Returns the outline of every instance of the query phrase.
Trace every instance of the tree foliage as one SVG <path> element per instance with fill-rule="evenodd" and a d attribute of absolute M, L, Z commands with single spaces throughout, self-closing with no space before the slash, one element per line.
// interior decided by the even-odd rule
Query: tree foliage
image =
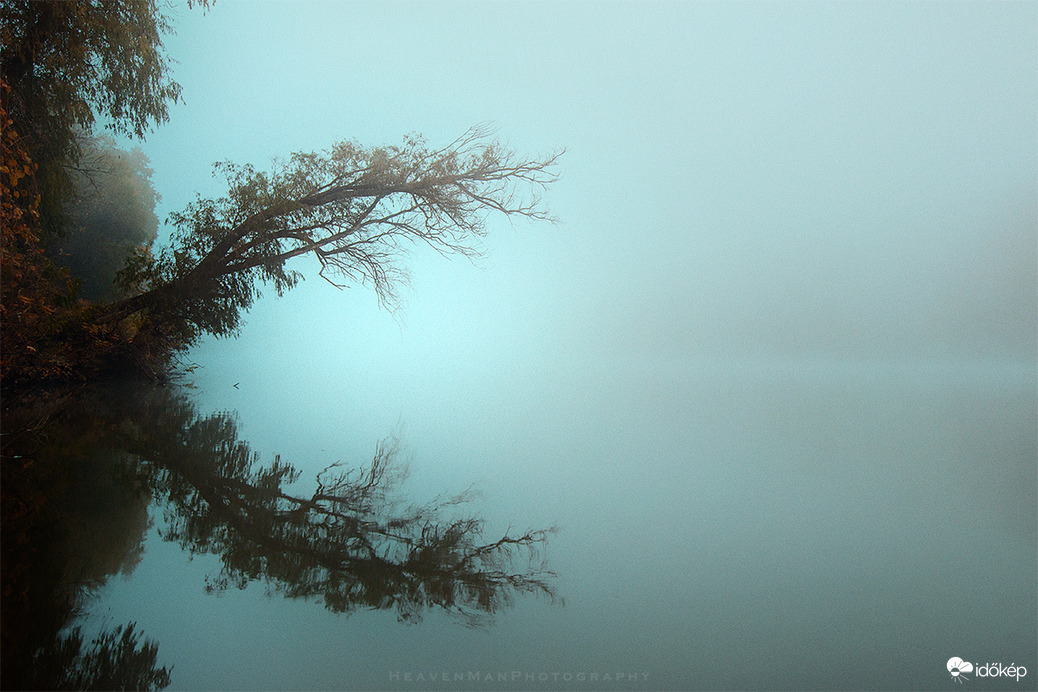
<path fill-rule="evenodd" d="M 0 74 L 12 90 L 6 97 L 9 115 L 29 142 L 27 150 L 40 167 L 39 180 L 42 191 L 42 226 L 49 235 L 61 231 L 66 191 L 70 189 L 69 170 L 81 158 L 77 132 L 90 129 L 97 121 L 116 134 L 140 137 L 169 118 L 169 104 L 178 102 L 182 88 L 171 78 L 170 59 L 163 50 L 162 36 L 172 31 L 165 4 L 152 0 L 78 0 L 74 2 L 40 2 L 32 0 L 5 0 L 0 6 Z"/>
<path fill-rule="evenodd" d="M 0 104 L 0 243 L 0 320 L 3 326 L 3 347 L 0 351 L 0 378 L 9 381 L 8 376 L 12 373 L 25 380 L 64 374 L 64 347 L 53 343 L 52 337 L 64 327 L 75 309 L 73 284 L 69 275 L 52 261 L 41 245 L 38 207 L 40 199 L 36 178 L 38 166 L 28 151 L 28 140 L 8 116 L 5 98 Z M 0 91 L 7 94 L 7 85 L 0 80 Z"/>
<path fill-rule="evenodd" d="M 560 152 L 538 159 L 521 157 L 499 144 L 488 127 L 475 127 L 444 148 L 429 148 L 420 136 L 408 138 L 402 146 L 364 148 L 352 140 L 341 142 L 325 152 L 297 153 L 263 173 L 250 165 L 217 164 L 216 170 L 227 177 L 228 195 L 215 200 L 200 198 L 170 218 L 176 227 L 173 245 L 151 264 L 141 263 L 123 277 L 132 283 L 149 285 L 151 290 L 114 306 L 112 314 L 119 317 L 145 308 L 167 319 L 179 318 L 187 342 L 202 332 L 223 335 L 235 333 L 242 314 L 258 296 L 260 284 L 271 284 L 279 294 L 295 285 L 302 276 L 287 264 L 294 258 L 308 256 L 320 263 L 319 275 L 332 282 L 355 281 L 372 286 L 383 306 L 394 307 L 408 275 L 400 260 L 411 246 L 424 244 L 443 254 L 477 255 L 489 213 L 548 220 L 539 195 L 558 176 L 554 171 Z"/>
<path fill-rule="evenodd" d="M 80 0 L 76 2 L 34 2 L 30 0 L 14 0 L 3 3 L 2 17 L 4 29 L 0 32 L 4 53 L 0 66 L 14 90 L 13 99 L 16 111 L 42 128 L 46 126 L 52 136 L 70 133 L 76 128 L 90 128 L 99 116 L 107 117 L 106 127 L 120 134 L 143 136 L 152 125 L 168 120 L 168 104 L 178 100 L 181 88 L 170 76 L 170 60 L 163 51 L 162 35 L 171 32 L 171 24 L 155 0 Z"/>
<path fill-rule="evenodd" d="M 100 124 L 117 134 L 139 137 L 168 118 L 168 107 L 179 99 L 180 87 L 171 79 L 170 60 L 163 51 L 162 36 L 171 30 L 167 4 L 156 0 L 78 0 L 74 2 L 41 2 L 30 0 L 0 1 L 0 83 L 2 90 L 2 181 L 3 265 L 0 272 L 4 348 L 0 352 L 0 375 L 5 385 L 51 379 L 86 378 L 103 362 L 112 362 L 112 353 L 128 353 L 115 325 L 94 321 L 95 314 L 76 302 L 67 275 L 43 252 L 44 247 L 65 232 L 74 186 L 73 173 L 81 158 L 81 134 Z"/>
<path fill-rule="evenodd" d="M 70 203 L 68 233 L 55 247 L 59 258 L 80 282 L 79 296 L 92 301 L 113 299 L 117 298 L 116 278 L 129 256 L 148 255 L 157 234 L 158 224 L 155 207 L 159 197 L 151 183 L 152 170 L 144 153 L 138 147 L 128 151 L 118 147 L 112 137 L 103 136 L 83 136 L 83 155 L 73 174 L 75 197 Z"/>
<path fill-rule="evenodd" d="M 5 102 L 0 104 L 0 226 L 0 322 L 4 336 L 0 353 L 0 381 L 6 386 L 37 384 L 44 381 L 87 379 L 123 356 L 154 370 L 154 363 L 161 362 L 167 354 L 153 352 L 147 344 L 131 346 L 120 325 L 96 319 L 97 313 L 85 302 L 77 300 L 75 282 L 66 267 L 60 266 L 44 248 L 38 208 L 40 196 L 37 174 L 38 167 L 27 149 L 28 140 L 7 116 Z M 7 86 L 0 80 L 0 91 Z"/>

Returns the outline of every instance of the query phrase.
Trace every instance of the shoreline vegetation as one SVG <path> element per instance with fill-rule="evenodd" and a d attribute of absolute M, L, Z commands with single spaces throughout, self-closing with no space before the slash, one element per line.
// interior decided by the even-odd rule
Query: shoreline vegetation
<path fill-rule="evenodd" d="M 339 287 L 350 283 L 370 286 L 385 309 L 397 309 L 399 288 L 407 283 L 407 247 L 424 244 L 446 256 L 478 257 L 490 215 L 552 222 L 540 196 L 556 179 L 561 150 L 538 158 L 520 155 L 498 144 L 491 126 L 476 125 L 444 147 L 434 147 L 417 134 L 394 146 L 367 146 L 345 139 L 319 152 L 297 152 L 263 170 L 224 162 L 214 167 L 227 181 L 227 194 L 217 199 L 198 198 L 167 221 L 173 228 L 170 247 L 154 247 L 158 223 L 154 209 L 160 192 L 152 188 L 147 158 L 139 150 L 125 151 L 94 128 L 101 120 L 112 133 L 138 139 L 169 119 L 168 107 L 181 99 L 161 38 L 174 30 L 160 2 L 97 2 L 43 3 L 24 0 L 3 5 L 0 134 L 3 147 L 0 175 L 2 237 L 0 386 L 7 391 L 44 383 L 81 383 L 112 374 L 130 372 L 157 380 L 169 376 L 178 355 L 205 333 L 232 337 L 263 286 L 282 294 L 303 278 L 290 262 L 300 256 L 318 259 L 320 277 Z M 207 0 L 187 4 L 209 9 Z"/>
<path fill-rule="evenodd" d="M 317 258 L 320 277 L 338 286 L 350 283 L 372 287 L 382 307 L 396 310 L 399 287 L 407 285 L 406 249 L 423 244 L 446 256 L 476 257 L 491 215 L 551 222 L 540 195 L 557 179 L 558 151 L 539 158 L 521 156 L 499 145 L 490 126 L 475 126 L 444 147 L 433 147 L 417 134 L 396 146 L 365 146 L 345 139 L 320 152 L 297 152 L 261 171 L 250 165 L 216 164 L 228 184 L 224 197 L 196 200 L 170 218 L 172 243 L 156 248 L 158 222 L 149 162 L 140 149 L 124 150 L 98 128 L 138 141 L 168 118 L 181 93 L 161 40 L 173 31 L 169 4 L 153 0 L 46 2 L 16 0 L 0 5 L 0 385 L 2 393 L 3 624 L 1 689 L 161 689 L 170 683 L 169 669 L 156 666 L 158 645 L 127 623 L 87 641 L 74 623 L 86 591 L 140 560 L 148 503 L 161 500 L 176 511 L 170 534 L 187 550 L 219 554 L 225 569 L 208 586 L 217 591 L 259 579 L 285 597 L 319 601 L 336 613 L 368 608 L 395 610 L 400 620 L 419 621 L 424 610 L 439 607 L 476 626 L 521 593 L 555 594 L 550 572 L 535 563 L 513 572 L 510 561 L 522 554 L 534 562 L 551 529 L 483 540 L 479 517 L 447 515 L 438 505 L 412 506 L 401 516 L 385 493 L 399 478 L 391 463 L 396 447 L 380 445 L 367 468 L 323 470 L 312 496 L 298 494 L 299 471 L 278 457 L 266 464 L 238 437 L 230 413 L 202 417 L 173 386 L 185 371 L 178 359 L 202 334 L 233 337 L 262 287 L 283 293 L 303 278 L 290 262 L 297 257 Z M 119 546 L 94 550 L 81 528 L 96 520 L 112 522 Z M 106 515 L 76 521 L 76 502 L 105 509 Z M 188 0 L 188 6 L 208 10 L 209 0 Z M 461 496 L 446 501 L 447 510 L 468 499 Z"/>

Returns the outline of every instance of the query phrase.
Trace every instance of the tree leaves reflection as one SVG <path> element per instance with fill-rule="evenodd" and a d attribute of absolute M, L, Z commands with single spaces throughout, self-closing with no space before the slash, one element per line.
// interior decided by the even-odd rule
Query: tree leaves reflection
<path fill-rule="evenodd" d="M 157 665 L 157 644 L 142 637 L 133 622 L 95 635 L 90 649 L 75 622 L 89 596 L 113 574 L 131 572 L 141 558 L 150 502 L 163 508 L 163 538 L 179 543 L 186 551 L 218 555 L 222 568 L 207 578 L 206 590 L 215 592 L 261 582 L 271 594 L 320 602 L 331 612 L 348 614 L 359 609 L 391 610 L 404 622 L 418 622 L 429 610 L 442 610 L 470 626 L 481 626 L 523 594 L 542 594 L 555 601 L 554 575 L 546 569 L 543 548 L 552 528 L 484 540 L 484 520 L 464 512 L 473 494 L 465 492 L 424 503 L 406 502 L 400 445 L 393 437 L 379 444 L 370 463 L 356 469 L 333 463 L 310 479 L 276 455 L 268 464 L 238 435 L 235 417 L 228 412 L 201 416 L 179 388 L 136 382 L 5 403 L 2 454 L 3 561 L 3 687 L 165 687 L 170 671 Z"/>
<path fill-rule="evenodd" d="M 150 524 L 148 515 L 149 493 L 126 454 L 110 447 L 108 424 L 91 409 L 91 398 L 51 392 L 44 394 L 21 394 L 16 401 L 5 401 L 0 461 L 2 470 L 0 509 L 2 513 L 2 615 L 0 622 L 0 684 L 3 689 L 160 689 L 170 684 L 170 670 L 157 664 L 158 644 L 145 639 L 132 623 L 94 633 L 88 646 L 80 627 L 69 627 L 86 610 L 89 597 L 114 574 L 130 574 L 142 557 L 145 533 Z"/>
<path fill-rule="evenodd" d="M 167 537 L 192 552 L 218 554 L 223 565 L 219 574 L 209 577 L 207 589 L 218 591 L 262 580 L 270 590 L 291 598 L 318 599 L 332 612 L 347 613 L 360 609 L 393 609 L 401 621 L 418 621 L 428 609 L 438 608 L 461 618 L 468 625 L 479 625 L 523 592 L 557 598 L 541 550 L 552 529 L 531 531 L 485 543 L 482 539 L 483 519 L 451 514 L 470 499 L 468 492 L 420 505 L 404 505 L 399 496 L 404 475 L 397 440 L 380 442 L 369 466 L 351 469 L 335 463 L 318 473 L 311 493 L 294 491 L 302 473 L 279 457 L 263 465 L 258 454 L 237 437 L 235 418 L 227 412 L 197 417 L 186 400 L 166 397 L 136 416 L 136 423 L 121 427 L 126 449 L 154 469 L 149 479 L 152 492 L 166 500 Z"/>

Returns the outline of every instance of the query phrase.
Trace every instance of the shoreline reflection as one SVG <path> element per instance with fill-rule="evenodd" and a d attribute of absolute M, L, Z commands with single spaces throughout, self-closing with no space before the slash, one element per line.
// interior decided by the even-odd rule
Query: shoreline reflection
<path fill-rule="evenodd" d="M 361 609 L 392 610 L 401 622 L 419 622 L 426 611 L 439 608 L 469 627 L 486 626 L 521 594 L 540 594 L 559 601 L 542 550 L 554 528 L 484 540 L 482 518 L 460 511 L 472 495 L 466 492 L 424 504 L 409 503 L 401 485 L 406 474 L 395 439 L 380 443 L 371 462 L 363 467 L 327 466 L 303 493 L 300 471 L 276 455 L 268 464 L 239 437 L 233 413 L 199 414 L 180 389 L 139 382 L 125 382 L 57 394 L 26 396 L 6 407 L 3 441 L 3 688 L 116 688 L 161 689 L 170 683 L 170 670 L 157 666 L 158 644 L 143 637 L 132 622 L 97 635 L 89 651 L 75 621 L 89 609 L 89 599 L 114 574 L 130 575 L 141 558 L 151 502 L 162 508 L 165 540 L 176 542 L 188 553 L 219 555 L 221 569 L 206 578 L 205 590 L 211 593 L 262 581 L 270 594 L 318 602 L 334 613 L 347 614 Z"/>

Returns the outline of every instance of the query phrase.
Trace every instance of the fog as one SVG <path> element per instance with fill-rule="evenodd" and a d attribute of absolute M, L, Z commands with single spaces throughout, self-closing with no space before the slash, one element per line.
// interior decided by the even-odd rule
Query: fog
<path fill-rule="evenodd" d="M 474 124 L 492 121 L 505 144 L 534 156 L 564 148 L 560 180 L 546 195 L 557 225 L 492 219 L 484 258 L 474 264 L 418 250 L 409 261 L 411 287 L 395 316 L 379 310 L 373 290 L 359 285 L 341 291 L 314 276 L 284 298 L 267 297 L 252 309 L 240 339 L 209 342 L 194 357 L 200 363 L 262 358 L 271 381 L 248 384 L 252 402 L 289 382 L 301 386 L 370 377 L 384 389 L 403 374 L 541 372 L 593 361 L 732 357 L 758 359 L 1034 358 L 1038 331 L 1036 105 L 1038 94 L 1034 5 L 1026 3 L 605 3 L 223 3 L 207 12 L 183 11 L 167 44 L 185 100 L 145 143 L 162 197 L 160 218 L 194 198 L 224 192 L 209 168 L 217 159 L 263 164 L 294 151 L 320 149 L 347 137 L 366 144 L 394 144 L 416 131 L 435 144 L 446 143 Z M 238 408 L 242 401 L 217 397 L 214 405 Z"/>
<path fill-rule="evenodd" d="M 1032 356 L 1036 346 L 1036 120 L 1035 8 L 1027 3 L 814 3 L 512 4 L 236 3 L 219 1 L 208 14 L 185 12 L 169 45 L 186 101 L 146 143 L 165 210 L 181 209 L 196 191 L 210 195 L 223 191 L 208 171 L 216 159 L 265 165 L 270 158 L 352 137 L 365 144 L 397 143 L 409 132 L 422 132 L 431 143 L 446 143 L 473 124 L 493 121 L 503 142 L 533 155 L 565 147 L 561 180 L 547 195 L 558 225 L 495 222 L 480 266 L 418 254 L 411 263 L 413 288 L 396 319 L 374 310 L 374 294 L 361 286 L 342 293 L 316 278 L 303 301 L 258 306 L 245 336 L 281 338 L 261 325 L 263 310 L 294 314 L 307 305 L 306 323 L 316 332 L 346 328 L 342 315 L 351 315 L 350 332 L 406 341 L 442 319 L 451 323 L 447 343 L 429 345 L 488 355 L 505 343 L 525 345 L 524 358 L 553 359 L 569 355 L 696 357 L 703 355 L 899 357 L 910 356 Z"/>
<path fill-rule="evenodd" d="M 353 138 L 365 145 L 395 144 L 414 131 L 443 146 L 477 123 L 492 122 L 504 144 L 535 157 L 562 149 L 561 178 L 544 195 L 557 224 L 491 218 L 484 256 L 474 262 L 416 249 L 407 262 L 412 281 L 396 314 L 380 310 L 370 287 L 334 288 L 301 259 L 307 280 L 281 298 L 269 294 L 253 305 L 238 339 L 205 340 L 186 356 L 200 409 L 237 411 L 242 437 L 264 454 L 279 453 L 306 469 L 369 458 L 375 441 L 396 430 L 410 449 L 416 493 L 482 487 L 494 526 L 562 524 L 553 562 L 572 601 L 565 616 L 525 610 L 490 639 L 391 630 L 403 652 L 358 654 L 376 674 L 359 686 L 398 687 L 385 671 L 429 661 L 505 661 L 498 666 L 607 666 L 617 659 L 654 672 L 654 687 L 829 687 L 828 665 L 843 656 L 842 687 L 926 687 L 961 642 L 985 643 L 983 655 L 1032 656 L 1038 298 L 1038 5 L 1026 2 L 740 2 L 454 3 L 218 2 L 206 13 L 182 10 L 167 45 L 185 100 L 144 144 L 162 198 L 159 217 L 224 189 L 208 172 L 217 159 L 262 166 L 272 158 Z M 164 613 L 149 624 L 174 659 L 206 653 Z M 908 661 L 919 676 L 854 677 L 914 647 L 930 657 Z M 341 685 L 335 655 L 289 686 Z M 802 666 L 771 677 L 765 668 L 788 639 Z M 266 684 L 259 671 L 271 653 L 256 641 L 257 669 L 227 674 L 241 685 Z M 987 540 L 1004 557 L 996 583 L 979 557 Z M 189 616 L 207 609 L 170 590 L 163 596 Z M 1004 629 L 999 592 L 1023 596 Z M 646 636 L 625 660 L 623 634 L 632 627 Z M 937 535 L 962 538 L 953 555 Z M 143 564 L 144 584 L 162 571 Z M 950 606 L 965 591 L 970 610 Z"/>

